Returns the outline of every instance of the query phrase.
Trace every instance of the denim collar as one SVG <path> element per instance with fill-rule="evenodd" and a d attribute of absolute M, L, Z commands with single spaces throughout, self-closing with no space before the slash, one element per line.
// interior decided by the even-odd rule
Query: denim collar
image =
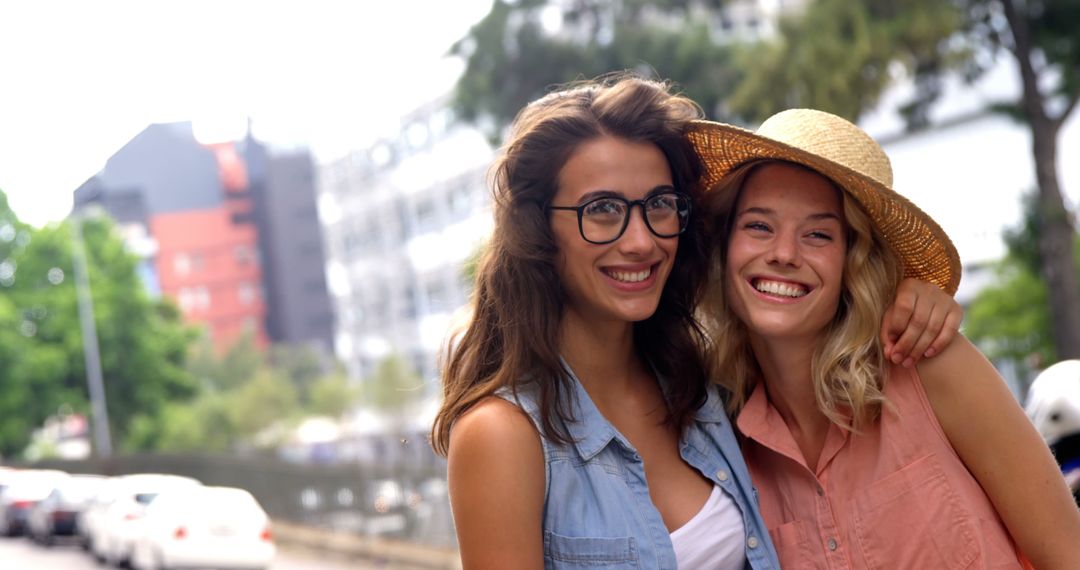
<path fill-rule="evenodd" d="M 566 403 L 569 408 L 567 417 L 574 419 L 566 421 L 567 430 L 579 455 L 586 460 L 591 459 L 603 449 L 614 439 L 627 449 L 633 451 L 634 447 L 600 412 L 567 362 L 560 359 L 571 380 L 570 393 Z M 722 423 L 727 418 L 720 390 L 715 386 L 710 386 L 707 392 L 707 402 L 695 412 L 695 421 L 707 423 Z M 668 384 L 666 378 L 656 372 L 654 366 L 653 371 L 660 384 L 662 392 L 666 393 Z"/>

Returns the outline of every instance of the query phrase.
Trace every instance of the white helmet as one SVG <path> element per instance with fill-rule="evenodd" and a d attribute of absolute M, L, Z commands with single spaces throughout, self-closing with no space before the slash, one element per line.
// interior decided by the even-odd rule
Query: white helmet
<path fill-rule="evenodd" d="M 1029 390 L 1025 411 L 1047 443 L 1052 445 L 1064 437 L 1075 434 L 1080 434 L 1080 360 L 1065 360 L 1054 364 L 1041 372 L 1033 382 Z"/>

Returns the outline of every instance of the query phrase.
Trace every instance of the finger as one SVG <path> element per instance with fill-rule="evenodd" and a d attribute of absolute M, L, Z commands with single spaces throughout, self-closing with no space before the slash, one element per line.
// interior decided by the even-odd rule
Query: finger
<path fill-rule="evenodd" d="M 891 358 L 897 349 L 897 343 L 909 325 L 910 319 L 916 308 L 917 297 L 913 294 L 906 294 L 900 293 L 885 313 L 882 324 L 881 336 L 886 356 Z"/>
<path fill-rule="evenodd" d="M 916 344 L 926 328 L 929 318 L 930 306 L 926 304 L 916 304 L 912 310 L 906 326 L 900 334 L 894 345 L 890 360 L 896 364 L 902 364 L 910 355 L 912 349 Z"/>
<path fill-rule="evenodd" d="M 939 353 L 954 340 L 959 331 L 963 316 L 963 311 L 959 306 L 955 306 L 946 316 L 944 324 L 940 332 L 934 341 L 927 349 L 923 355 L 928 358 Z"/>
<path fill-rule="evenodd" d="M 926 327 L 915 343 L 908 355 L 903 361 L 904 367 L 910 367 L 917 363 L 925 354 L 933 342 L 939 337 L 945 326 L 947 314 L 947 311 L 939 307 L 936 307 L 931 310 Z"/>

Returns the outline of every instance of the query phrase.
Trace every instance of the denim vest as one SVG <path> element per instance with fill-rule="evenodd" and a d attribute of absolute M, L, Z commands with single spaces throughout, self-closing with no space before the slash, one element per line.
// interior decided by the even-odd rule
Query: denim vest
<path fill-rule="evenodd" d="M 545 568 L 554 570 L 575 569 L 677 569 L 676 559 L 669 533 L 649 494 L 643 461 L 628 440 L 603 417 L 571 371 L 572 387 L 567 402 L 575 420 L 565 426 L 574 443 L 562 445 L 541 437 L 546 469 L 546 493 L 543 516 Z M 711 386 L 708 392 L 708 401 L 695 413 L 695 419 L 680 439 L 681 457 L 730 496 L 742 513 L 748 569 L 780 569 L 778 558 L 757 506 L 756 494 L 717 387 Z M 534 391 L 525 386 L 518 389 L 517 398 L 505 387 L 496 394 L 517 405 L 527 413 L 540 431 L 539 401 Z"/>

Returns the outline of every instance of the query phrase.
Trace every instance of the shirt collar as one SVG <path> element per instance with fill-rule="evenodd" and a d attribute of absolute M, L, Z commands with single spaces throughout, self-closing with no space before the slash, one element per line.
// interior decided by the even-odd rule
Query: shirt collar
<path fill-rule="evenodd" d="M 801 464 L 816 475 L 820 474 L 846 442 L 850 434 L 831 422 L 824 447 L 818 461 L 817 469 L 812 469 L 807 465 L 804 457 L 782 417 L 769 401 L 765 387 L 763 382 L 757 382 L 750 396 L 737 417 L 736 424 L 740 432 L 748 438 Z"/>
<path fill-rule="evenodd" d="M 586 460 L 593 458 L 614 438 L 628 449 L 634 448 L 600 412 L 568 364 L 563 359 L 562 364 L 570 379 L 570 394 L 565 403 L 569 407 L 566 424 L 567 430 L 579 455 Z"/>

